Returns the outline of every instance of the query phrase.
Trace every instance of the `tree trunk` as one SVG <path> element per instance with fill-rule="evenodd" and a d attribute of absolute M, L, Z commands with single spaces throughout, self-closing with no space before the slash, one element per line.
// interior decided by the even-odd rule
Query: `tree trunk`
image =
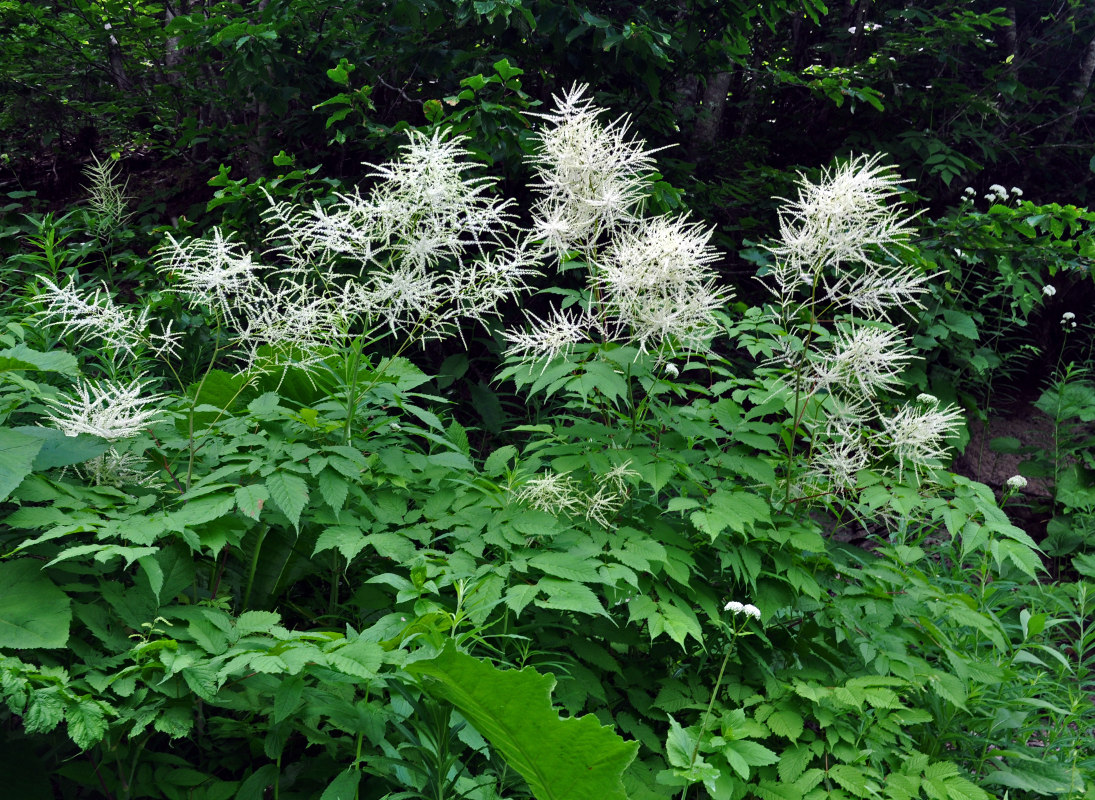
<path fill-rule="evenodd" d="M 699 111 L 691 139 L 690 148 L 695 153 L 700 153 L 711 148 L 717 140 L 725 111 L 732 74 L 728 71 L 719 71 L 707 79 Z"/>
<path fill-rule="evenodd" d="M 1067 109 L 1063 116 L 1056 122 L 1047 138 L 1048 144 L 1057 144 L 1062 143 L 1074 126 L 1078 118 L 1085 99 L 1090 88 L 1095 68 L 1095 38 L 1091 39 L 1085 50 L 1080 63 L 1080 74 L 1069 96 Z"/>
<path fill-rule="evenodd" d="M 107 22 L 103 27 L 108 35 L 107 47 L 110 73 L 113 81 L 119 90 L 125 93 L 131 93 L 134 87 L 125 70 L 120 45 L 113 33 L 111 24 Z"/>

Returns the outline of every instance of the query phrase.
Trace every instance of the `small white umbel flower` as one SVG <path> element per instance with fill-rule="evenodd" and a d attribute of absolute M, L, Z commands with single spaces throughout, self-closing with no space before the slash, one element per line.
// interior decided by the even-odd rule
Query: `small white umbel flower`
<path fill-rule="evenodd" d="M 755 605 L 742 603 L 737 601 L 729 601 L 724 607 L 724 611 L 729 611 L 736 615 L 742 615 L 759 620 L 761 619 L 761 612 Z"/>

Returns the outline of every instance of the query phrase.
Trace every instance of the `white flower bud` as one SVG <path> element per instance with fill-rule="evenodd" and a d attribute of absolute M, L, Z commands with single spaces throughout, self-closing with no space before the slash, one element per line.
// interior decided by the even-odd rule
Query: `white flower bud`
<path fill-rule="evenodd" d="M 1050 297 L 1054 296 L 1058 291 L 1051 285 L 1047 285 L 1043 287 L 1042 291 L 1045 296 Z"/>

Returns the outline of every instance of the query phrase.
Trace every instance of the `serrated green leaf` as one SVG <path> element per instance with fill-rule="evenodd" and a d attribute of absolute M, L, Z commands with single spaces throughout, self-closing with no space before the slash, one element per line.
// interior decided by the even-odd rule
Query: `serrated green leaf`
<path fill-rule="evenodd" d="M 18 426 L 11 430 L 42 440 L 42 445 L 33 462 L 33 471 L 40 471 L 83 463 L 104 453 L 109 448 L 110 444 L 100 438 L 86 434 L 80 434 L 76 436 L 68 436 L 61 431 L 53 428 L 25 426 Z"/>
<path fill-rule="evenodd" d="M 670 764 L 675 767 L 687 769 L 691 764 L 692 754 L 695 749 L 696 739 L 690 728 L 685 730 L 672 716 L 669 716 L 670 729 L 666 739 L 666 753 Z"/>
<path fill-rule="evenodd" d="M 278 780 L 278 767 L 273 764 L 266 764 L 254 772 L 243 782 L 233 800 L 263 800 L 266 796 L 266 788 L 273 785 Z"/>
<path fill-rule="evenodd" d="M 368 539 L 359 529 L 347 526 L 333 526 L 325 529 L 318 538 L 312 556 L 329 549 L 337 549 L 348 563 L 369 544 Z"/>
<path fill-rule="evenodd" d="M 42 648 L 61 648 L 67 644 L 72 614 L 69 597 L 42 572 L 40 562 L 28 558 L 0 563 L 0 619 L 0 647 L 15 649 Z"/>
<path fill-rule="evenodd" d="M 683 647 L 686 638 L 690 635 L 699 642 L 702 642 L 702 629 L 694 612 L 690 609 L 685 609 L 672 602 L 660 602 L 658 606 L 658 614 L 660 618 L 663 631 L 669 635 L 672 639 Z"/>
<path fill-rule="evenodd" d="M 265 481 L 266 486 L 270 493 L 270 497 L 278 508 L 286 515 L 295 528 L 299 528 L 299 522 L 301 514 L 308 501 L 309 494 L 306 482 L 298 476 L 287 472 L 282 471 L 271 474 Z"/>
<path fill-rule="evenodd" d="M 738 754 L 750 766 L 764 766 L 778 762 L 780 758 L 771 750 L 760 743 L 746 739 L 727 741 L 724 747 L 724 752 L 731 750 Z"/>
<path fill-rule="evenodd" d="M 526 781 L 536 800 L 628 800 L 622 781 L 623 772 L 635 757 L 639 743 L 625 741 L 591 715 L 563 720 L 552 706 L 550 696 L 556 680 L 551 676 L 539 674 L 532 669 L 504 671 L 457 651 L 450 641 L 435 659 L 411 663 L 406 669 L 410 672 L 432 678 L 423 685 L 428 692 L 452 703 L 468 721 Z"/>
<path fill-rule="evenodd" d="M 785 783 L 792 783 L 798 780 L 814 755 L 807 745 L 799 745 L 784 750 L 777 765 L 777 770 L 781 781 Z"/>
<path fill-rule="evenodd" d="M 539 593 L 540 589 L 538 585 L 532 584 L 518 584 L 510 587 L 507 591 L 504 602 L 515 614 L 519 614 L 523 610 L 532 602 Z"/>
<path fill-rule="evenodd" d="M 945 779 L 945 788 L 949 800 L 992 800 L 990 795 L 971 781 L 961 776 L 956 776 Z"/>
<path fill-rule="evenodd" d="M 804 720 L 797 712 L 787 709 L 774 712 L 765 721 L 771 731 L 775 734 L 794 741 L 804 732 Z"/>
<path fill-rule="evenodd" d="M 240 512 L 254 520 L 258 520 L 264 503 L 270 496 L 267 487 L 261 484 L 252 484 L 238 487 L 234 492 L 235 502 Z"/>
<path fill-rule="evenodd" d="M 350 675 L 364 679 L 370 679 L 376 676 L 382 665 L 384 654 L 383 648 L 379 643 L 368 641 L 360 638 L 327 653 L 327 657 L 330 665 Z"/>
<path fill-rule="evenodd" d="M 357 796 L 362 771 L 357 769 L 346 769 L 332 781 L 320 796 L 319 800 L 354 800 Z"/>
<path fill-rule="evenodd" d="M 490 454 L 484 463 L 483 472 L 489 476 L 494 476 L 502 474 L 505 470 L 510 460 L 517 455 L 517 448 L 511 445 L 506 445 L 497 449 Z"/>
<path fill-rule="evenodd" d="M 274 695 L 273 720 L 275 724 L 287 719 L 296 709 L 303 694 L 304 686 L 304 679 L 299 675 L 295 675 L 281 681 Z"/>
<path fill-rule="evenodd" d="M 32 692 L 26 712 L 23 716 L 22 723 L 26 731 L 32 733 L 47 733 L 53 730 L 63 719 L 65 710 L 64 703 L 59 693 L 59 687 L 49 687 Z"/>
<path fill-rule="evenodd" d="M 553 578 L 543 578 L 536 585 L 548 595 L 546 599 L 536 601 L 536 605 L 543 608 L 563 610 L 608 616 L 600 601 L 592 590 L 584 584 Z"/>
<path fill-rule="evenodd" d="M 0 500 L 6 499 L 33 470 L 33 464 L 44 443 L 42 439 L 9 429 L 0 429 Z"/>
<path fill-rule="evenodd" d="M 342 509 L 348 496 L 349 486 L 348 482 L 332 470 L 326 468 L 318 475 L 318 485 L 321 495 L 326 503 L 337 513 Z"/>
<path fill-rule="evenodd" d="M 532 566 L 551 576 L 579 582 L 588 582 L 597 578 L 599 564 L 583 555 L 572 552 L 544 552 L 532 557 L 528 563 Z"/>
<path fill-rule="evenodd" d="M 11 348 L 0 350 L 0 372 L 12 370 L 39 371 L 57 372 L 74 377 L 79 373 L 78 361 L 72 354 L 59 350 L 44 352 L 34 350 L 24 343 L 20 343 Z"/>
<path fill-rule="evenodd" d="M 755 793 L 760 800 L 802 800 L 803 793 L 795 787 L 787 784 L 778 783 L 771 781 L 761 781 L 754 789 Z"/>
<path fill-rule="evenodd" d="M 281 618 L 277 612 L 252 610 L 241 613 L 235 621 L 235 629 L 241 637 L 255 633 L 269 633 L 273 627 L 280 624 Z"/>
<path fill-rule="evenodd" d="M 101 740 L 107 728 L 103 705 L 99 702 L 87 697 L 70 704 L 65 711 L 65 716 L 69 735 L 75 744 L 82 750 L 88 750 Z"/>
<path fill-rule="evenodd" d="M 830 776 L 843 788 L 857 797 L 867 797 L 867 777 L 861 769 L 847 764 L 839 764 L 829 769 Z"/>

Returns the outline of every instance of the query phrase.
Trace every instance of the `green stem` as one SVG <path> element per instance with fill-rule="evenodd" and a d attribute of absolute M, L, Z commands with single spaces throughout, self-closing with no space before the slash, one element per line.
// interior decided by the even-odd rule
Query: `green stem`
<path fill-rule="evenodd" d="M 703 719 L 700 729 L 697 734 L 696 741 L 689 762 L 689 770 L 691 770 L 697 757 L 702 737 L 706 729 L 712 709 L 718 693 L 730 655 L 733 650 L 733 639 L 727 648 L 706 710 Z M 684 800 L 688 787 L 687 785 L 682 791 L 681 800 Z"/>
<path fill-rule="evenodd" d="M 248 609 L 259 557 L 264 539 L 269 529 L 264 525 L 257 534 L 258 538 L 253 551 L 249 567 L 248 577 L 242 603 L 241 612 Z"/>

